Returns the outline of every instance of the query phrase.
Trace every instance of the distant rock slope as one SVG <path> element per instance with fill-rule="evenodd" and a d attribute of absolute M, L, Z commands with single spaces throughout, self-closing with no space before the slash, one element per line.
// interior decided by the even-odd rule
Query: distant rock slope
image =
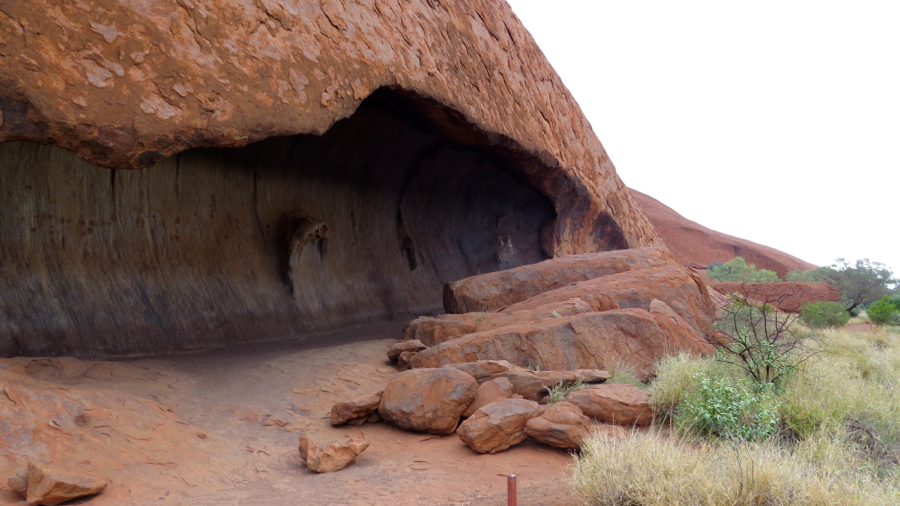
<path fill-rule="evenodd" d="M 715 231 L 687 219 L 652 197 L 635 190 L 630 189 L 632 196 L 651 222 L 671 252 L 675 254 L 682 264 L 691 267 L 705 267 L 717 261 L 727 261 L 737 256 L 741 256 L 749 263 L 755 264 L 757 268 L 773 270 L 783 279 L 790 270 L 811 270 L 817 266 L 781 251 L 743 239 Z"/>

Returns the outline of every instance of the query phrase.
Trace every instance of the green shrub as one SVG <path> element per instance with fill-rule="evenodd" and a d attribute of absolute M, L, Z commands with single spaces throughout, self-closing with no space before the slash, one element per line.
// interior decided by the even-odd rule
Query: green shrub
<path fill-rule="evenodd" d="M 675 418 L 676 425 L 703 436 L 714 436 L 719 438 L 752 441 L 765 439 L 774 432 L 779 420 L 777 399 L 769 388 L 751 388 L 750 385 L 738 383 L 729 377 L 712 377 L 699 373 L 693 380 L 699 385 L 697 390 L 686 395 L 679 404 L 678 412 Z"/>
<path fill-rule="evenodd" d="M 707 269 L 707 275 L 711 278 L 721 282 L 746 282 L 750 283 L 763 282 L 776 282 L 781 281 L 777 274 L 773 271 L 769 270 L 758 270 L 754 264 L 747 264 L 745 260 L 741 257 L 737 257 L 727 262 L 717 262 L 710 265 Z"/>
<path fill-rule="evenodd" d="M 813 270 L 803 271 L 796 270 L 788 272 L 785 279 L 789 282 L 826 283 L 834 271 L 831 267 L 822 267 Z"/>
<path fill-rule="evenodd" d="M 883 325 L 890 324 L 897 319 L 897 314 L 900 310 L 897 306 L 892 303 L 892 297 L 886 296 L 872 304 L 866 311 L 869 320 L 877 325 Z"/>
<path fill-rule="evenodd" d="M 805 304 L 801 307 L 800 316 L 803 323 L 809 327 L 817 329 L 824 328 L 840 328 L 846 325 L 851 317 L 850 313 L 845 310 L 842 304 L 835 302 L 818 302 Z"/>

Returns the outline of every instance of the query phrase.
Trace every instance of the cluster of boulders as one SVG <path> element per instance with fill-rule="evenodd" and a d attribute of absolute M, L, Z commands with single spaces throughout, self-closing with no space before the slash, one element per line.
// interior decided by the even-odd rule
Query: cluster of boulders
<path fill-rule="evenodd" d="M 101 493 L 108 484 L 106 480 L 77 475 L 66 470 L 54 469 L 47 462 L 33 461 L 28 463 L 27 470 L 21 470 L 8 479 L 8 484 L 11 490 L 21 495 L 29 506 L 43 505 L 50 506 L 61 504 L 76 499 Z"/>
<path fill-rule="evenodd" d="M 623 427 L 648 425 L 653 417 L 647 391 L 634 386 L 607 382 L 610 368 L 628 368 L 641 382 L 653 377 L 655 363 L 662 357 L 681 352 L 706 355 L 714 350 L 707 338 L 717 309 L 703 282 L 689 270 L 678 265 L 669 253 L 649 248 L 569 256 L 452 282 L 444 288 L 444 305 L 448 314 L 418 318 L 407 325 L 403 339 L 388 350 L 388 357 L 400 370 L 384 390 L 336 404 L 331 411 L 331 425 L 384 421 L 406 430 L 444 435 L 455 433 L 477 453 L 496 453 L 529 438 L 559 448 L 577 448 L 592 429 L 591 419 L 606 424 L 603 429 L 613 435 Z M 563 388 L 581 382 L 589 387 L 570 392 L 562 403 L 544 404 L 550 388 Z M 346 440 L 324 444 L 347 445 Z"/>

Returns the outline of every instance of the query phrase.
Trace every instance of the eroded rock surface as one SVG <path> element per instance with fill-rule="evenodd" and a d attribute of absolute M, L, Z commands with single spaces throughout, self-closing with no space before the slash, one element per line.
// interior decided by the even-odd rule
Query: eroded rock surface
<path fill-rule="evenodd" d="M 349 438 L 345 440 L 329 441 L 317 441 L 307 435 L 302 435 L 299 441 L 299 452 L 310 470 L 317 473 L 326 473 L 340 471 L 355 461 L 358 456 L 370 445 L 369 441 L 361 438 Z"/>
<path fill-rule="evenodd" d="M 535 402 L 521 399 L 506 399 L 489 404 L 479 409 L 461 424 L 456 432 L 460 438 L 475 451 L 479 453 L 495 453 L 506 449 L 521 442 L 526 438 L 525 427 L 528 420 L 542 413 L 544 408 Z"/>
<path fill-rule="evenodd" d="M 631 385 L 616 383 L 607 383 L 572 392 L 565 399 L 579 408 L 587 416 L 602 422 L 608 422 L 624 426 L 634 425 L 641 426 L 647 426 L 652 422 L 654 415 L 649 403 L 650 395 L 647 391 Z"/>
<path fill-rule="evenodd" d="M 30 506 L 37 505 L 53 506 L 80 498 L 95 495 L 104 491 L 108 484 L 107 480 L 103 479 L 79 475 L 71 472 L 67 469 L 58 469 L 51 467 L 49 463 L 43 462 L 30 462 L 27 471 L 27 487 L 26 500 Z"/>
<path fill-rule="evenodd" d="M 441 308 L 441 287 L 450 281 L 566 255 L 663 245 L 632 199 L 580 109 L 507 4 L 501 0 L 381 2 L 374 8 L 347 1 L 240 2 L 160 0 L 151 6 L 122 0 L 64 3 L 38 0 L 5 4 L 0 17 L 0 206 L 0 221 L 0 319 L 10 323 L 0 333 L 0 354 L 111 356 L 142 355 L 208 348 L 241 341 L 276 339 L 403 314 L 432 314 Z"/>
<path fill-rule="evenodd" d="M 498 378 L 487 381 L 479 385 L 476 395 L 473 401 L 463 413 L 463 417 L 467 418 L 480 408 L 494 402 L 506 399 L 521 399 L 522 396 L 513 392 L 513 385 L 506 377 L 499 377 Z"/>
<path fill-rule="evenodd" d="M 682 351 L 700 355 L 709 352 L 710 344 L 692 337 L 685 341 L 676 341 L 685 334 L 672 335 L 661 327 L 653 314 L 642 309 L 620 309 L 610 311 L 589 313 L 563 318 L 555 318 L 533 324 L 514 325 L 496 330 L 471 334 L 450 340 L 418 353 L 411 361 L 412 367 L 440 367 L 447 364 L 491 360 L 507 360 L 515 365 L 536 367 L 549 371 L 563 371 L 577 369 L 596 369 L 607 370 L 618 364 L 623 364 L 634 370 L 639 379 L 646 380 L 653 374 L 655 362 L 665 356 Z"/>
<path fill-rule="evenodd" d="M 356 419 L 363 418 L 367 418 L 374 413 L 377 412 L 383 393 L 380 391 L 337 403 L 332 408 L 330 418 L 331 425 L 335 426 L 344 424 Z"/>
<path fill-rule="evenodd" d="M 384 420 L 406 430 L 438 434 L 450 434 L 455 430 L 462 414 L 475 397 L 478 385 L 476 381 L 471 375 L 452 368 L 440 368 L 438 369 L 414 369 L 400 373 L 390 380 L 383 394 L 378 410 Z"/>
<path fill-rule="evenodd" d="M 582 413 L 581 409 L 571 403 L 562 401 L 547 407 L 542 414 L 529 420 L 526 424 L 525 431 L 527 435 L 544 444 L 559 448 L 578 448 L 585 437 L 590 433 L 591 427 L 590 419 Z"/>

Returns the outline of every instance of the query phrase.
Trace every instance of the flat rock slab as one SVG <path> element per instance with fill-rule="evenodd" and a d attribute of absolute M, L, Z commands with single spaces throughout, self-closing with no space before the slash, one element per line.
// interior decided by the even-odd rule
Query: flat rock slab
<path fill-rule="evenodd" d="M 387 352 L 388 359 L 392 362 L 397 362 L 401 353 L 408 352 L 415 353 L 423 350 L 427 348 L 427 346 L 417 339 L 410 339 L 401 341 L 391 346 Z"/>
<path fill-rule="evenodd" d="M 299 441 L 299 451 L 301 456 L 306 462 L 308 468 L 313 472 L 320 473 L 336 472 L 345 468 L 356 460 L 356 459 L 370 444 L 367 440 L 360 438 L 349 438 L 345 440 L 317 442 L 307 435 L 302 435 Z"/>
<path fill-rule="evenodd" d="M 410 370 L 398 374 L 387 384 L 383 395 L 378 410 L 384 420 L 403 429 L 436 434 L 450 434 L 455 430 L 462 414 L 475 397 L 478 385 L 474 377 L 455 368 L 427 368 Z"/>
<path fill-rule="evenodd" d="M 509 380 L 512 385 L 512 392 L 532 401 L 541 401 L 549 392 L 549 388 L 555 386 L 567 386 L 579 382 L 590 384 L 602 383 L 610 378 L 610 374 L 605 370 L 591 369 L 581 369 L 561 371 L 535 371 L 524 369 L 506 372 L 505 378 Z"/>
<path fill-rule="evenodd" d="M 544 408 L 535 402 L 522 399 L 506 399 L 489 404 L 479 409 L 458 427 L 457 433 L 462 440 L 478 453 L 495 453 L 506 449 L 521 442 L 526 438 L 525 427 L 528 420 L 542 413 Z"/>
<path fill-rule="evenodd" d="M 551 303 L 547 305 L 520 311 L 495 313 L 478 312 L 459 314 L 448 314 L 431 317 L 420 317 L 409 323 L 404 332 L 404 339 L 415 339 L 429 346 L 433 346 L 450 339 L 473 333 L 491 330 L 512 325 L 537 322 L 549 319 L 562 317 L 594 311 L 593 307 L 581 299 L 574 298 L 564 301 Z"/>
<path fill-rule="evenodd" d="M 591 420 L 583 414 L 579 407 L 569 402 L 562 401 L 547 407 L 541 415 L 528 420 L 525 427 L 525 433 L 530 437 L 544 444 L 559 448 L 579 448 L 584 438 L 591 432 Z"/>
<path fill-rule="evenodd" d="M 651 301 L 655 299 L 663 301 L 702 335 L 709 331 L 715 318 L 715 307 L 704 283 L 691 270 L 678 266 L 665 266 L 649 269 L 631 270 L 576 283 L 537 295 L 525 301 L 507 307 L 504 312 L 520 311 L 539 307 L 573 298 L 584 299 L 588 304 L 597 305 L 597 310 L 605 310 L 611 305 L 610 298 L 621 308 L 638 308 L 649 310 Z"/>
<path fill-rule="evenodd" d="M 491 312 L 528 299 L 545 292 L 577 282 L 630 270 L 664 266 L 674 263 L 674 258 L 671 254 L 652 248 L 628 249 L 564 256 L 533 264 L 496 272 L 484 274 L 450 282 L 444 287 L 444 306 L 447 313 Z"/>
<path fill-rule="evenodd" d="M 575 405 L 587 416 L 600 421 L 613 423 L 625 426 L 649 426 L 655 416 L 649 404 L 650 395 L 647 391 L 631 385 L 616 383 L 608 383 L 572 392 L 566 397 L 566 401 Z"/>
<path fill-rule="evenodd" d="M 412 367 L 440 367 L 448 364 L 492 360 L 505 360 L 520 366 L 529 366 L 548 371 L 562 371 L 578 369 L 595 369 L 606 370 L 620 364 L 630 367 L 642 382 L 654 374 L 655 362 L 661 358 L 681 351 L 697 354 L 708 353 L 709 344 L 695 339 L 680 341 L 661 327 L 652 313 L 641 309 L 621 309 L 554 319 L 531 325 L 519 325 L 473 334 L 447 341 L 417 354 L 411 361 Z"/>

